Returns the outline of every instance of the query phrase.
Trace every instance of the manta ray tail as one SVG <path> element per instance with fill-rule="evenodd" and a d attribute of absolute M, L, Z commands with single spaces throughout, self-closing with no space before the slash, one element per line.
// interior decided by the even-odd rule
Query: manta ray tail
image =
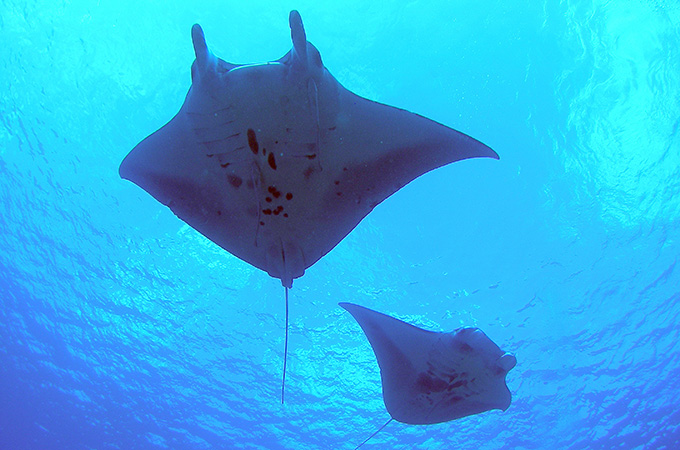
<path fill-rule="evenodd" d="M 392 422 L 393 418 L 391 418 L 377 430 L 367 438 L 358 445 L 354 450 L 356 450 L 363 446 L 363 445 L 371 439 L 381 431 L 391 422 Z"/>
<path fill-rule="evenodd" d="M 289 304 L 288 297 L 288 292 L 289 288 L 285 286 L 285 338 L 284 345 L 283 366 L 283 370 L 281 392 L 281 403 L 284 403 L 285 386 L 286 372 L 287 360 L 288 338 L 289 311 L 288 304 Z"/>

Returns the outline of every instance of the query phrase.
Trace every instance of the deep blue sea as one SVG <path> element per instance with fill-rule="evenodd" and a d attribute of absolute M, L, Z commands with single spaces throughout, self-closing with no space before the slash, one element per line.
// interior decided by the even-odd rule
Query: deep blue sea
<path fill-rule="evenodd" d="M 451 450 L 538 449 L 680 449 L 680 61 L 680 4 L 677 0 L 417 1 L 275 1 L 1 0 L 0 5 L 0 450 L 46 449 L 351 449 L 389 419 L 382 400 L 379 370 L 371 348 L 356 322 L 337 302 L 355 302 L 434 331 L 450 331 L 463 326 L 479 327 L 518 362 L 506 379 L 514 400 L 506 412 L 493 411 L 441 424 L 419 427 L 393 422 L 362 448 Z M 320 50 L 325 66 L 345 87 L 364 97 L 417 112 L 477 138 L 497 151 L 501 158 L 460 161 L 425 174 L 379 205 L 348 237 L 295 281 L 289 297 L 291 318 L 286 403 L 279 404 L 285 315 L 282 283 L 212 244 L 137 186 L 118 177 L 118 166 L 126 153 L 177 113 L 191 82 L 191 25 L 200 22 L 214 54 L 235 64 L 277 60 L 291 48 L 288 12 L 299 9 L 310 41 Z"/>

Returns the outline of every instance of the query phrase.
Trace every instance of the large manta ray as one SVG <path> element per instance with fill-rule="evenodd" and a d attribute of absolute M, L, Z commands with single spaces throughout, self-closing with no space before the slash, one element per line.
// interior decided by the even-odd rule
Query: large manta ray
<path fill-rule="evenodd" d="M 170 209 L 180 218 L 225 250 L 281 280 L 287 291 L 297 277 L 340 242 L 375 206 L 417 177 L 442 165 L 472 157 L 499 157 L 492 149 L 464 134 L 416 114 L 361 98 L 344 88 L 323 65 L 319 51 L 307 40 L 299 12 L 291 11 L 289 19 L 293 48 L 279 60 L 263 64 L 236 65 L 217 58 L 208 49 L 199 24 L 192 27 L 192 40 L 196 58 L 191 69 L 192 85 L 180 110 L 171 121 L 137 145 L 122 162 L 119 170 L 121 177 L 137 184 Z"/>
<path fill-rule="evenodd" d="M 263 64 L 234 65 L 217 58 L 207 48 L 202 29 L 196 24 L 191 30 L 196 59 L 192 66 L 192 85 L 179 112 L 170 122 L 137 145 L 121 163 L 120 176 L 137 184 L 170 208 L 180 218 L 230 253 L 280 279 L 286 287 L 335 246 L 379 203 L 420 175 L 445 164 L 472 157 L 499 157 L 492 149 L 466 135 L 416 114 L 362 98 L 344 89 L 323 65 L 319 51 L 307 41 L 300 15 L 292 10 L 290 20 L 293 48 L 279 60 Z"/>

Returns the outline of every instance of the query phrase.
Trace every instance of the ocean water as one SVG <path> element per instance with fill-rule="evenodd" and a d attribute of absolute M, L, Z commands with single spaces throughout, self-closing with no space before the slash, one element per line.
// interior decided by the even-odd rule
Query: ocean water
<path fill-rule="evenodd" d="M 431 426 L 411 426 L 393 422 L 363 448 L 370 449 L 680 449 L 680 179 L 680 3 L 660 0 L 504 1 L 203 1 L 0 1 L 0 449 L 351 449 L 389 418 L 381 398 L 379 370 L 363 332 L 337 302 L 355 302 L 438 332 L 475 325 L 519 361 L 506 380 L 514 398 L 510 408 Z M 347 88 L 368 98 L 414 111 L 474 136 L 496 150 L 502 158 L 460 161 L 422 176 L 379 205 L 346 239 L 293 283 L 286 405 L 279 403 L 284 327 L 284 303 L 281 283 L 213 245 L 135 185 L 118 178 L 117 167 L 129 149 L 176 114 L 190 84 L 191 24 L 201 23 L 214 54 L 235 63 L 261 62 L 280 58 L 291 46 L 287 19 L 290 8 L 301 11 L 309 40 L 318 47 L 328 70 Z"/>

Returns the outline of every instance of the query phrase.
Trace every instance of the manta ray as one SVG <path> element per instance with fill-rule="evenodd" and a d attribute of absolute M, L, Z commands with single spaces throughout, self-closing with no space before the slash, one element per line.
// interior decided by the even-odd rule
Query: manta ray
<path fill-rule="evenodd" d="M 449 333 L 427 331 L 386 315 L 358 305 L 349 303 L 340 303 L 356 320 L 364 332 L 375 354 L 380 370 L 384 403 L 391 419 L 355 448 L 360 447 L 393 420 L 408 424 L 420 425 L 440 423 L 495 409 L 506 411 L 511 402 L 511 394 L 506 384 L 505 376 L 517 363 L 515 356 L 504 352 L 478 328 L 460 328 Z"/>
<path fill-rule="evenodd" d="M 293 48 L 280 59 L 262 64 L 233 64 L 218 58 L 208 49 L 203 31 L 197 23 L 191 30 L 195 59 L 191 67 L 191 87 L 179 112 L 165 125 L 133 148 L 119 166 L 120 176 L 140 186 L 184 221 L 223 249 L 281 281 L 286 293 L 286 325 L 288 321 L 288 290 L 296 278 L 339 243 L 375 206 L 420 175 L 451 162 L 477 157 L 499 158 L 492 149 L 465 134 L 416 114 L 359 97 L 343 87 L 324 66 L 319 51 L 307 40 L 300 13 L 291 11 L 289 18 Z"/>

